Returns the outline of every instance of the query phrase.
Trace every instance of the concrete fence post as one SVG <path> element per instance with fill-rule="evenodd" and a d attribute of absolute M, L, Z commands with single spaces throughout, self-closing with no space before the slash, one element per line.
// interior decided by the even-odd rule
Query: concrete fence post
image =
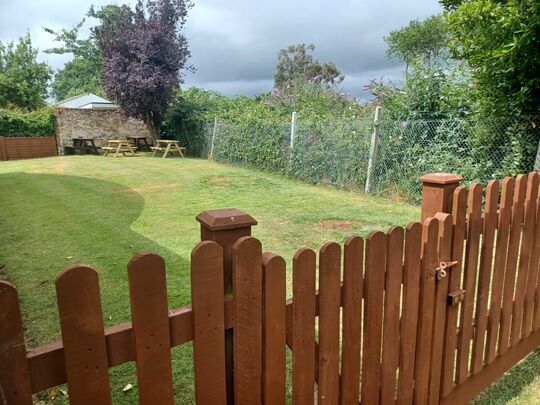
<path fill-rule="evenodd" d="M 256 220 L 248 214 L 239 210 L 234 208 L 205 211 L 195 217 L 200 224 L 201 234 L 201 241 L 213 241 L 219 244 L 223 249 L 224 267 L 224 294 L 231 294 L 233 289 L 232 276 L 232 247 L 237 240 L 245 236 L 251 236 L 251 227 L 257 224 Z M 227 391 L 227 400 L 228 404 L 234 404 L 233 355 L 233 329 L 228 329 L 225 334 L 226 377 Z"/>
<path fill-rule="evenodd" d="M 538 172 L 540 172 L 540 142 L 539 140 L 537 151 L 534 167 L 534 170 Z"/>
<path fill-rule="evenodd" d="M 421 217 L 422 224 L 427 218 L 435 216 L 434 215 L 439 212 L 446 213 L 451 213 L 452 207 L 452 196 L 454 191 L 460 184 L 463 179 L 464 178 L 456 174 L 442 173 L 430 173 L 420 177 L 420 181 L 422 182 L 422 194 Z"/>
<path fill-rule="evenodd" d="M 380 120 L 382 112 L 382 106 L 377 106 L 375 110 L 374 119 L 374 126 L 372 134 L 368 164 L 366 180 L 365 187 L 365 192 L 370 193 L 373 180 L 373 173 L 376 161 L 377 150 L 379 142 L 379 132 Z"/>
<path fill-rule="evenodd" d="M 218 124 L 218 119 L 219 118 L 215 117 L 212 134 L 211 146 L 210 151 L 209 158 L 212 159 L 213 159 L 214 148 L 215 140 Z"/>

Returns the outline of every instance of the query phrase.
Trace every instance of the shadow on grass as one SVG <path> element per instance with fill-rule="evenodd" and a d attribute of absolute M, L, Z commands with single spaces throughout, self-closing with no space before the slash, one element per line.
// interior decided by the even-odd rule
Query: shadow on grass
<path fill-rule="evenodd" d="M 132 225 L 142 213 L 145 203 L 141 195 L 125 186 L 112 182 L 77 176 L 17 172 L 0 175 L 0 259 L 3 275 L 16 285 L 19 293 L 28 343 L 30 347 L 52 342 L 60 338 L 60 332 L 54 283 L 56 277 L 65 266 L 78 262 L 86 263 L 98 270 L 104 321 L 107 327 L 130 319 L 129 293 L 127 275 L 127 263 L 137 252 L 154 252 L 162 256 L 166 261 L 169 309 L 190 303 L 189 263 L 186 259 L 132 229 Z M 127 364 L 110 370 L 114 403 L 130 403 L 136 400 L 136 389 L 126 395 L 121 390 L 127 383 L 136 384 L 133 364 Z M 193 383 L 191 374 L 180 376 L 175 369 L 175 389 L 189 401 Z M 191 370 L 191 356 L 186 353 L 176 360 L 181 362 L 179 369 Z M 65 403 L 59 396 L 54 402 Z M 38 397 L 44 399 L 44 393 Z"/>
<path fill-rule="evenodd" d="M 506 404 L 517 396 L 540 375 L 540 349 L 537 349 L 515 366 L 505 373 L 502 377 L 492 384 L 476 397 L 471 403 L 475 405 L 485 405 Z M 536 397 L 536 401 L 540 400 Z"/>

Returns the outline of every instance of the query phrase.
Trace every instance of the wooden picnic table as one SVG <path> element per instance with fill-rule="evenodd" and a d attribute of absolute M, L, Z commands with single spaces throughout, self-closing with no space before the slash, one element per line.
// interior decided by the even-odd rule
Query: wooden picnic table
<path fill-rule="evenodd" d="M 73 143 L 73 149 L 75 153 L 80 154 L 87 153 L 91 153 L 99 155 L 98 147 L 97 149 L 93 138 L 77 137 L 72 139 Z"/>
<path fill-rule="evenodd" d="M 126 139 L 132 142 L 133 146 L 137 148 L 139 150 L 145 150 L 150 151 L 150 145 L 147 140 L 147 137 L 143 135 L 129 135 L 131 136 L 126 136 Z"/>
<path fill-rule="evenodd" d="M 178 152 L 179 157 L 185 157 L 183 152 L 187 148 L 179 146 L 179 141 L 173 140 L 157 140 L 156 145 L 150 148 L 153 152 L 152 156 L 155 156 L 157 152 L 162 152 L 163 154 L 162 158 L 166 158 L 169 153 L 173 154 Z"/>
<path fill-rule="evenodd" d="M 104 150 L 104 156 L 108 156 L 109 153 L 114 153 L 114 157 L 117 157 L 119 153 L 122 153 L 125 157 L 127 153 L 134 157 L 136 148 L 133 147 L 128 140 L 107 140 L 108 143 L 106 147 L 102 147 L 102 150 Z"/>

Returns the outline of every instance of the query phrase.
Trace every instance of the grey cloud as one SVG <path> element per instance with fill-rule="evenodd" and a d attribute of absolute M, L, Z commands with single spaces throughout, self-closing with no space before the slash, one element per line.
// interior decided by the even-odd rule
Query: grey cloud
<path fill-rule="evenodd" d="M 385 59 L 384 37 L 389 31 L 403 26 L 412 19 L 425 17 L 441 11 L 437 0 L 345 0 L 332 2 L 320 0 L 276 0 L 267 2 L 248 0 L 198 0 L 190 12 L 186 29 L 192 55 L 191 63 L 198 69 L 195 74 L 185 73 L 185 85 L 196 85 L 222 91 L 228 94 L 254 94 L 271 89 L 274 69 L 278 50 L 292 44 L 303 42 L 316 45 L 315 56 L 321 61 L 333 61 L 347 77 L 343 84 L 344 90 L 356 96 L 365 97 L 362 87 L 372 78 L 384 76 L 395 80 L 400 77 L 400 66 Z M 56 28 L 73 26 L 83 17 L 91 3 L 98 5 L 107 4 L 107 0 L 96 0 L 86 3 L 69 0 L 40 1 L 36 0 L 0 0 L 0 41 L 15 39 L 29 30 L 36 44 L 43 50 L 52 45 L 52 38 L 40 28 L 47 25 Z M 68 59 L 64 57 L 40 54 L 40 59 L 48 61 L 55 68 L 61 67 Z M 128 1 L 132 5 L 135 0 Z"/>

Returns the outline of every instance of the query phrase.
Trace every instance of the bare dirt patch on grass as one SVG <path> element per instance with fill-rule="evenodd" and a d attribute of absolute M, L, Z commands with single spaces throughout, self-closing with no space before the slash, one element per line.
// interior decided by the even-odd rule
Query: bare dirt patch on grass
<path fill-rule="evenodd" d="M 325 230 L 335 230 L 345 232 L 352 231 L 355 227 L 359 227 L 368 225 L 368 223 L 360 221 L 347 220 L 333 219 L 328 219 L 317 222 L 317 227 Z"/>

